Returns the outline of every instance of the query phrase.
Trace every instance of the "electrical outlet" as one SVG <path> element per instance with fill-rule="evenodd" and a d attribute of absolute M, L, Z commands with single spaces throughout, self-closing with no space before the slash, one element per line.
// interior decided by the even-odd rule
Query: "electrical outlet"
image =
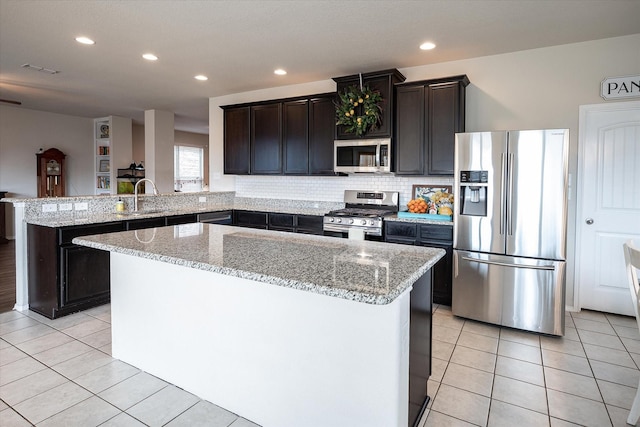
<path fill-rule="evenodd" d="M 57 204 L 53 204 L 49 203 L 47 204 L 43 204 L 42 207 L 42 212 L 56 212 L 57 210 Z"/>
<path fill-rule="evenodd" d="M 59 203 L 58 210 L 61 211 L 71 211 L 73 207 L 72 204 L 73 203 L 61 203 L 60 205 Z"/>
<path fill-rule="evenodd" d="M 88 203 L 86 202 L 78 202 L 80 203 L 75 203 L 75 210 L 77 211 L 88 210 Z"/>
<path fill-rule="evenodd" d="M 206 196 L 199 196 L 199 202 L 202 203 L 206 203 Z"/>

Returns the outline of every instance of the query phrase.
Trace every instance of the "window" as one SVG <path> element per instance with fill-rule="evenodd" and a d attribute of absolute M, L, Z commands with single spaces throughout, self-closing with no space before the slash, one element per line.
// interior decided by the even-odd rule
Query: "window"
<path fill-rule="evenodd" d="M 204 149 L 201 147 L 181 146 L 177 145 L 174 148 L 174 190 L 182 192 L 193 192 L 202 191 L 203 187 L 204 173 Z"/>

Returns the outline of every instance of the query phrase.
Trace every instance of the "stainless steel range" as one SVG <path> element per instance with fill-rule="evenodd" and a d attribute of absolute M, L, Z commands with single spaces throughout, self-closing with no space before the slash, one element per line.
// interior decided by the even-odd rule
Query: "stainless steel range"
<path fill-rule="evenodd" d="M 347 234 L 351 230 L 362 230 L 366 236 L 374 236 L 381 237 L 383 230 L 383 217 L 398 213 L 399 201 L 399 193 L 386 191 L 367 191 L 345 190 L 344 196 L 345 208 L 343 209 L 331 211 L 324 216 L 323 229 L 326 232 L 342 233 Z"/>

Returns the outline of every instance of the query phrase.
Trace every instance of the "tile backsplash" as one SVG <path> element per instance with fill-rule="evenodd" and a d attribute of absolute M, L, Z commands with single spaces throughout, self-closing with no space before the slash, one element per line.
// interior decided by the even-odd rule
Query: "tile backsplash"
<path fill-rule="evenodd" d="M 412 198 L 411 193 L 413 184 L 453 185 L 453 177 L 397 177 L 393 175 L 381 175 L 356 175 L 329 177 L 307 176 L 237 176 L 235 187 L 237 197 L 273 198 L 278 199 L 309 200 L 333 202 L 343 202 L 344 189 L 357 190 L 375 190 L 396 191 L 400 192 L 400 206 L 404 205 Z"/>

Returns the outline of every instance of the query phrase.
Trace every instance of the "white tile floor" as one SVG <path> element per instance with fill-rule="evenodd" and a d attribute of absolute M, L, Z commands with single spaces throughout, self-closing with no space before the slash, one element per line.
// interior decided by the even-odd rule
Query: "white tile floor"
<path fill-rule="evenodd" d="M 433 318 L 433 367 L 428 390 L 432 398 L 422 426 L 598 426 L 624 426 L 640 377 L 640 338 L 635 319 L 587 311 L 567 314 L 565 338 L 556 338 L 497 327 L 454 317 L 447 306 L 436 306 Z M 8 312 L 0 314 L 0 426 L 193 426 L 256 427 L 253 423 L 131 366 L 110 357 L 110 307 L 106 305 L 51 321 L 33 313 Z"/>

